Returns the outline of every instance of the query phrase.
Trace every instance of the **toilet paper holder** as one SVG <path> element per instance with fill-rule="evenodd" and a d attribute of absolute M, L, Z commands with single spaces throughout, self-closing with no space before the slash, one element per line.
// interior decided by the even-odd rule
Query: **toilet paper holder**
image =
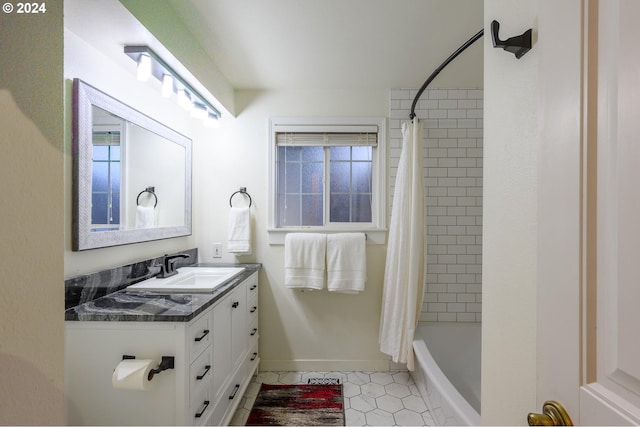
<path fill-rule="evenodd" d="M 162 356 L 161 361 L 157 368 L 151 370 L 148 375 L 147 380 L 151 381 L 155 375 L 165 370 L 170 369 L 174 369 L 174 356 Z M 128 355 L 123 355 L 122 358 L 123 360 L 128 359 L 136 359 L 136 356 Z"/>

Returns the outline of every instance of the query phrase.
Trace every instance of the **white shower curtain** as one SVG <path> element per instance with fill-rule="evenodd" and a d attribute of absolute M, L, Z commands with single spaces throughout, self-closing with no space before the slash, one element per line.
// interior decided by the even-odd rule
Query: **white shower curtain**
<path fill-rule="evenodd" d="M 423 300 L 424 280 L 424 247 L 425 239 L 424 216 L 423 157 L 422 125 L 417 119 L 402 123 L 403 143 L 395 185 L 390 224 L 384 281 L 382 308 L 379 341 L 381 351 L 391 356 L 393 361 L 399 363 L 406 363 L 409 370 L 414 371 L 414 363 L 412 343 Z"/>

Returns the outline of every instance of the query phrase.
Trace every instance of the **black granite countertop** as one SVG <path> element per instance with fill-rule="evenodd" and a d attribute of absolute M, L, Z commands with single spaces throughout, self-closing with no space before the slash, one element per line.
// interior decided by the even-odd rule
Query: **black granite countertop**
<path fill-rule="evenodd" d="M 199 267 L 244 267 L 245 271 L 216 288 L 212 293 L 185 293 L 129 292 L 124 289 L 106 295 L 88 302 L 69 308 L 65 312 L 65 321 L 145 321 L 188 322 L 213 304 L 261 268 L 261 264 L 240 264 L 204 263 L 195 265 Z"/>

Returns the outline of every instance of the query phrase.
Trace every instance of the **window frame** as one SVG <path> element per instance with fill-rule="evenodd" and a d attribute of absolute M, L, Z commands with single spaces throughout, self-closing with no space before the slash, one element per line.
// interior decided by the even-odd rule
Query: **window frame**
<path fill-rule="evenodd" d="M 284 244 L 285 235 L 290 232 L 324 232 L 328 233 L 347 232 L 362 232 L 367 234 L 367 244 L 384 244 L 386 239 L 386 208 L 387 204 L 386 163 L 386 118 L 382 117 L 307 118 L 295 117 L 275 117 L 269 119 L 269 140 L 268 227 L 269 244 L 275 245 Z M 372 151 L 372 221 L 365 223 L 330 223 L 326 217 L 324 226 L 296 226 L 276 227 L 277 209 L 277 167 L 276 163 L 277 157 L 276 134 L 285 130 L 291 131 L 338 132 L 347 132 L 350 126 L 377 126 L 378 131 L 377 144 Z M 324 176 L 324 201 L 328 199 L 327 177 Z M 329 207 L 324 205 L 325 211 Z M 325 169 L 329 166 L 325 163 Z"/>
<path fill-rule="evenodd" d="M 121 166 L 125 164 L 127 148 L 127 134 L 124 130 L 122 124 L 94 124 L 92 130 L 92 146 L 99 145 L 119 146 L 120 150 L 120 156 L 118 162 L 108 161 L 100 161 L 100 163 L 108 163 L 111 170 L 111 163 L 119 163 L 120 167 L 119 170 L 119 210 L 118 214 L 120 222 L 116 223 L 99 224 L 93 222 L 93 214 L 90 222 L 92 229 L 102 228 L 106 230 L 119 230 L 127 227 L 127 219 L 123 213 L 126 212 L 126 197 L 123 197 L 126 187 L 126 170 Z M 113 132 L 118 132 L 118 144 L 96 144 L 95 137 L 95 133 L 110 133 Z M 112 196 L 111 185 L 109 182 L 108 189 L 109 200 Z M 92 151 L 91 165 L 93 170 L 95 161 Z M 92 186 L 92 197 L 93 195 L 93 183 Z M 107 208 L 112 210 L 112 207 Z"/>

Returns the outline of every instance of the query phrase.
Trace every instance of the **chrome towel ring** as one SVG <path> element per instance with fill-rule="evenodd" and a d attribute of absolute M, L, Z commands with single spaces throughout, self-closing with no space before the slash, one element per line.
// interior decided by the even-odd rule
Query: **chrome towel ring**
<path fill-rule="evenodd" d="M 148 187 L 139 193 L 137 197 L 136 202 L 137 206 L 140 206 L 140 201 L 139 203 L 140 198 L 143 193 L 149 193 L 154 196 L 155 200 L 154 209 L 157 205 L 158 201 L 157 195 L 155 193 L 155 187 L 152 186 Z"/>
<path fill-rule="evenodd" d="M 247 191 L 246 192 L 246 187 L 240 187 L 240 189 L 232 194 L 230 197 L 229 201 L 230 207 L 233 207 L 232 202 L 233 197 L 238 193 L 243 194 L 249 198 L 249 206 L 250 208 L 252 204 L 252 200 L 251 197 Z"/>

